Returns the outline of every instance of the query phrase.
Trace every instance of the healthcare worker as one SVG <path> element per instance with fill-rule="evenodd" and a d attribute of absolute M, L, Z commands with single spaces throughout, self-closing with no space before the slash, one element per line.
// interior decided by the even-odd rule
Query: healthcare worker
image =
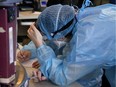
<path fill-rule="evenodd" d="M 90 7 L 86 8 L 84 7 L 77 12 L 75 12 L 75 9 L 71 6 L 67 5 L 63 5 L 57 4 L 59 5 L 53 5 L 48 7 L 40 14 L 36 23 L 36 28 L 33 23 L 28 30 L 28 35 L 32 41 L 32 42 L 25 46 L 22 50 L 26 52 L 27 50 L 30 55 L 31 58 L 37 57 L 41 66 L 39 70 L 38 71 L 38 78 L 41 80 L 45 80 L 46 78 L 50 80 L 54 83 L 58 85 L 67 87 L 70 84 L 75 81 L 79 82 L 82 86 L 87 87 L 100 87 L 101 85 L 101 80 L 103 72 L 102 70 L 103 68 L 111 70 L 110 66 L 111 67 L 115 67 L 115 58 L 116 60 L 115 53 L 115 20 L 116 22 L 115 15 L 116 12 L 115 5 L 109 4 L 99 6 L 95 7 Z M 58 57 L 52 48 L 44 43 L 42 36 L 38 29 L 40 29 L 43 34 L 51 41 L 57 40 L 60 38 L 65 37 L 68 33 L 72 32 L 73 36 L 70 41 L 70 42 L 66 44 L 66 48 L 65 46 L 62 54 L 59 59 Z M 22 53 L 19 53 L 18 58 L 22 60 L 24 56 L 19 55 Z M 114 79 L 113 78 L 108 74 L 110 79 Z M 115 86 L 115 82 L 111 84 Z M 114 75 L 111 71 L 110 74 Z M 42 76 L 43 73 L 45 77 Z M 86 3 L 85 6 L 87 6 Z M 29 55 L 28 58 L 29 60 Z"/>

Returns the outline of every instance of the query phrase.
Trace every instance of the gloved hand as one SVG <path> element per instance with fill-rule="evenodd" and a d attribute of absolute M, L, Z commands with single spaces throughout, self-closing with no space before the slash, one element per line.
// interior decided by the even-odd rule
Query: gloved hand
<path fill-rule="evenodd" d="M 20 50 L 17 54 L 17 58 L 20 62 L 24 62 L 30 59 L 31 55 L 31 52 L 27 50 Z"/>
<path fill-rule="evenodd" d="M 33 72 L 33 76 L 38 78 L 40 82 L 41 81 L 47 80 L 48 79 L 44 76 L 43 75 L 40 70 L 36 70 L 34 71 Z"/>
<path fill-rule="evenodd" d="M 36 47 L 38 47 L 42 45 L 43 43 L 43 39 L 41 34 L 34 25 L 33 23 L 31 26 L 30 24 L 30 27 L 27 32 L 28 32 L 28 36 L 34 43 Z"/>

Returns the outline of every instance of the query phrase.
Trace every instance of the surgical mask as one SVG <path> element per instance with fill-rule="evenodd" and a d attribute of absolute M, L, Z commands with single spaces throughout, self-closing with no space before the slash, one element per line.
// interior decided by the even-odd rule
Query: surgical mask
<path fill-rule="evenodd" d="M 53 42 L 58 46 L 58 49 L 64 46 L 64 44 L 65 46 L 67 42 L 65 41 L 64 41 L 57 40 Z"/>

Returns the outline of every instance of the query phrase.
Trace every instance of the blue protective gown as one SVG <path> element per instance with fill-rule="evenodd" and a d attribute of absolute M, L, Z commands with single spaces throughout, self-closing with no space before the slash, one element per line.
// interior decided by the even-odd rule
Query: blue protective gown
<path fill-rule="evenodd" d="M 56 54 L 51 47 L 44 44 L 36 49 L 33 43 L 32 42 L 24 47 L 23 50 L 30 50 L 32 53 L 32 58 L 37 57 L 41 65 L 40 69 L 43 74 L 54 83 L 58 85 L 67 87 L 70 84 L 75 81 L 79 82 L 79 83 L 85 87 L 100 87 L 101 85 L 101 78 L 103 73 L 102 70 L 104 68 L 106 69 L 116 65 L 116 57 L 115 52 L 116 52 L 115 48 L 116 43 L 115 42 L 116 38 L 115 37 L 116 27 L 115 22 L 116 24 L 116 6 L 108 4 L 109 5 L 105 5 L 89 8 L 87 8 L 83 11 L 78 14 L 77 15 L 78 22 L 76 24 L 74 28 L 75 32 L 72 39 L 71 40 L 66 46 L 63 50 L 63 55 L 59 57 L 63 58 L 62 60 L 58 58 Z M 108 78 L 112 79 L 113 76 L 110 77 L 110 76 L 108 73 L 109 76 Z M 113 73 L 115 73 L 109 71 L 111 75 Z"/>

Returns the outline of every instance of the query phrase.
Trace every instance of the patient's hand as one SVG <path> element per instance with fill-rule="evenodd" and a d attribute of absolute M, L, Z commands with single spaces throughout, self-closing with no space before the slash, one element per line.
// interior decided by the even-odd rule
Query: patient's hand
<path fill-rule="evenodd" d="M 17 58 L 20 62 L 24 62 L 30 59 L 31 53 L 30 51 L 26 50 L 22 50 L 17 53 Z"/>

